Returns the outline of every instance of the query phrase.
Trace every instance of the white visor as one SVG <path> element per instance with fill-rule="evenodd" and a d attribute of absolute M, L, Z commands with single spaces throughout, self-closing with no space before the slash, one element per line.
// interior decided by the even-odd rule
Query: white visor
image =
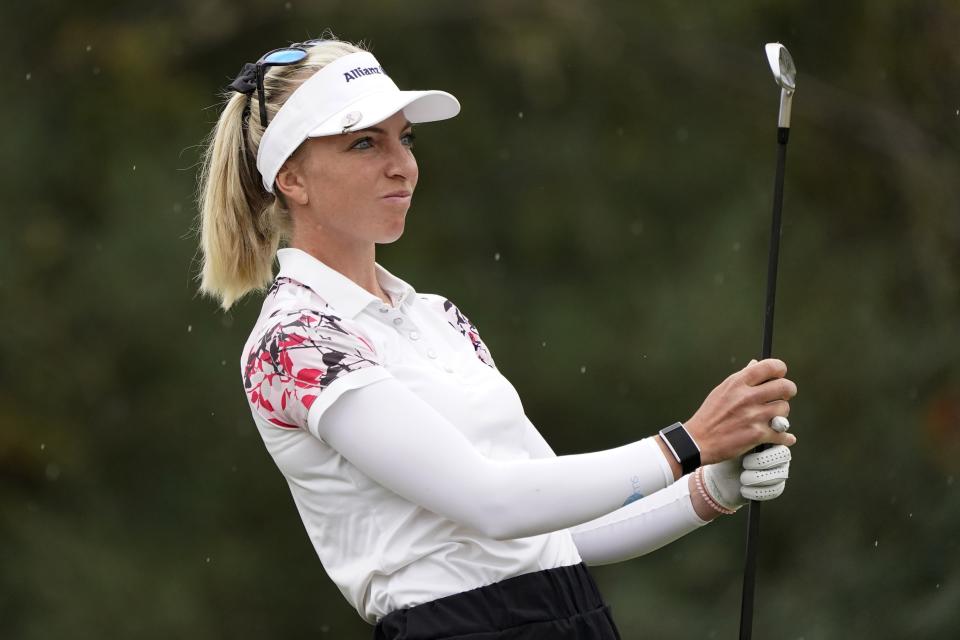
<path fill-rule="evenodd" d="M 409 123 L 419 123 L 448 119 L 460 112 L 460 104 L 454 96 L 442 91 L 401 91 L 383 70 L 373 55 L 366 51 L 340 57 L 317 72 L 295 90 L 270 122 L 261 139 L 257 157 L 257 167 L 262 176 L 264 188 L 273 194 L 276 176 L 284 162 L 307 138 L 335 135 L 371 127 L 402 110 Z"/>

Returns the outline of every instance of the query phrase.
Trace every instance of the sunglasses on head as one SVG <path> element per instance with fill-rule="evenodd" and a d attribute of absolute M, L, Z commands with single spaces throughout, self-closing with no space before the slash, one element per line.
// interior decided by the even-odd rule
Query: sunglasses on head
<path fill-rule="evenodd" d="M 308 56 L 308 48 L 328 40 L 322 39 L 313 39 L 270 51 L 265 54 L 254 64 L 245 64 L 240 74 L 229 87 L 243 93 L 251 93 L 253 88 L 250 84 L 255 77 L 259 106 L 261 126 L 265 129 L 268 123 L 264 85 L 264 78 L 267 68 L 274 66 L 286 66 L 299 63 Z"/>

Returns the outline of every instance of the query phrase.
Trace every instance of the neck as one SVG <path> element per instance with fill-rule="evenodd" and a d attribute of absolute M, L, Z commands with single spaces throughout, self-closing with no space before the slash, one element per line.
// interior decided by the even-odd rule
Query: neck
<path fill-rule="evenodd" d="M 351 280 L 356 284 L 387 303 L 391 303 L 390 297 L 380 285 L 376 277 L 375 260 L 375 243 L 352 243 L 320 238 L 318 234 L 313 234 L 309 237 L 305 237 L 301 234 L 295 234 L 289 246 L 306 252 Z"/>

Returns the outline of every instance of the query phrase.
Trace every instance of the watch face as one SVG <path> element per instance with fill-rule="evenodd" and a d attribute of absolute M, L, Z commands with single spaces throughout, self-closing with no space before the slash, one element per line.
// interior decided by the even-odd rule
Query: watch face
<path fill-rule="evenodd" d="M 691 472 L 700 466 L 700 452 L 698 447 L 681 423 L 676 423 L 669 427 L 661 430 L 661 435 L 666 442 L 681 466 L 684 474 Z"/>

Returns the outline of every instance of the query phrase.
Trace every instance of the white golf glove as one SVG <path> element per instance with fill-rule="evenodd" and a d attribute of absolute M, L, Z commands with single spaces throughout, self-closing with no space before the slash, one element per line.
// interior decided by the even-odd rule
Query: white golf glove
<path fill-rule="evenodd" d="M 703 467 L 704 488 L 717 503 L 728 509 L 735 510 L 744 505 L 748 500 L 767 501 L 775 499 L 783 493 L 786 481 L 789 476 L 790 449 L 783 445 L 776 445 L 760 452 L 747 454 L 740 458 L 735 458 Z"/>

